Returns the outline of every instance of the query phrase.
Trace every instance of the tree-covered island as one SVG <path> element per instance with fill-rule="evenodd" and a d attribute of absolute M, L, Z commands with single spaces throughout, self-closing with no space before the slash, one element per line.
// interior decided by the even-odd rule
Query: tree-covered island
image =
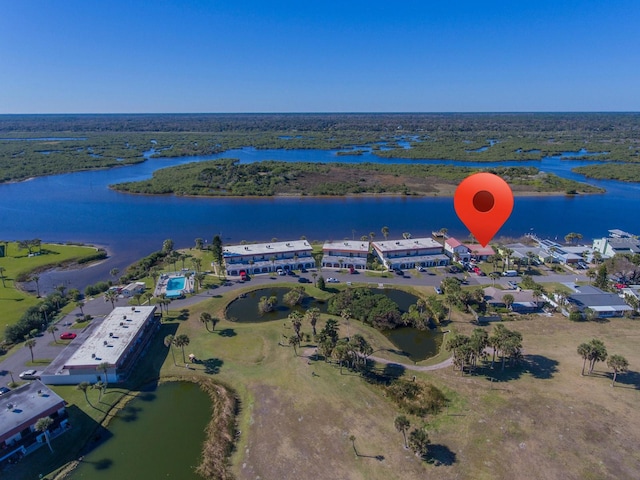
<path fill-rule="evenodd" d="M 142 194 L 168 194 L 202 196 L 275 196 L 280 195 L 309 196 L 383 194 L 425 196 L 452 195 L 458 183 L 467 176 L 482 169 L 443 165 L 383 164 L 370 163 L 352 164 L 328 163 L 297 163 L 269 161 L 246 164 L 240 164 L 236 159 L 222 159 L 188 164 L 157 170 L 149 180 L 111 185 L 113 189 L 124 192 Z M 602 193 L 602 189 L 544 172 L 534 167 L 496 167 L 483 169 L 499 175 L 507 181 L 515 194 L 551 194 Z"/>

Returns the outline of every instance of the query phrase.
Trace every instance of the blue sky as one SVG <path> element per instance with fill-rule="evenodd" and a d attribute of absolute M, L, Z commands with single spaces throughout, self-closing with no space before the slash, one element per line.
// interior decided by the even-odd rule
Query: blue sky
<path fill-rule="evenodd" d="M 494 111 L 640 111 L 640 4 L 637 0 L 473 1 L 309 1 L 186 1 L 0 0 L 0 113 L 279 112 L 471 112 Z"/>

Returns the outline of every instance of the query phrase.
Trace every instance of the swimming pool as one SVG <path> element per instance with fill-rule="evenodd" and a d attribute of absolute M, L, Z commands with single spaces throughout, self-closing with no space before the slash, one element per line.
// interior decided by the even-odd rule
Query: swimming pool
<path fill-rule="evenodd" d="M 184 290 L 186 282 L 186 278 L 183 276 L 176 277 L 172 277 L 168 279 L 166 287 L 166 297 L 171 298 L 182 297 L 184 294 Z"/>

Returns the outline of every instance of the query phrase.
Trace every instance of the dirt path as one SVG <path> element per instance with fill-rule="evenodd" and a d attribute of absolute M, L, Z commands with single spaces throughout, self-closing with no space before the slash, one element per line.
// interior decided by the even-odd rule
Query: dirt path
<path fill-rule="evenodd" d="M 412 364 L 407 364 L 375 356 L 368 356 L 367 358 L 383 364 L 399 365 L 408 370 L 419 371 L 433 371 L 449 367 L 449 366 L 453 365 L 453 356 L 437 364 L 433 365 L 424 366 Z M 316 353 L 316 348 L 308 348 L 303 351 L 303 356 L 310 358 L 314 357 Z"/>

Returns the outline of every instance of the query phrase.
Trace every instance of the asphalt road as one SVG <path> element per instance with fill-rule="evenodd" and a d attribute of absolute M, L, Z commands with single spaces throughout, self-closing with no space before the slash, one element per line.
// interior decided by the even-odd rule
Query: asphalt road
<path fill-rule="evenodd" d="M 102 297 L 86 300 L 83 309 L 84 314 L 89 314 L 95 319 L 83 330 L 71 329 L 70 325 L 81 315 L 80 309 L 76 309 L 55 323 L 58 329 L 56 333 L 57 339 L 62 332 L 69 331 L 76 333 L 78 337 L 68 344 L 56 343 L 51 334 L 46 332 L 37 337 L 33 353 L 35 359 L 55 359 L 65 348 L 69 348 L 68 355 L 79 346 L 90 333 L 112 309 L 111 302 L 104 301 Z M 414 270 L 405 272 L 404 276 L 389 274 L 387 278 L 372 277 L 363 273 L 349 274 L 325 269 L 321 273 L 325 279 L 332 277 L 337 279 L 342 284 L 350 282 L 361 285 L 366 283 L 375 288 L 380 284 L 387 286 L 439 286 L 444 277 L 456 276 L 462 278 L 462 274 L 450 274 L 445 267 L 437 269 L 438 274 L 421 273 Z M 315 270 L 294 277 L 289 275 L 272 277 L 267 274 L 252 276 L 248 282 L 229 281 L 226 285 L 211 289 L 183 299 L 174 300 L 170 306 L 170 310 L 177 310 L 191 306 L 213 296 L 246 286 L 259 287 L 282 282 L 298 285 L 298 277 L 303 277 L 312 282 Z M 15 380 L 19 380 L 18 376 L 22 371 L 33 368 L 40 371 L 47 367 L 30 367 L 25 364 L 31 360 L 30 350 L 25 347 L 14 350 L 0 361 L 0 387 L 11 383 L 11 372 Z M 558 282 L 588 281 L 585 274 L 558 274 L 546 272 L 546 275 L 533 278 L 543 283 Z M 494 281 L 487 276 L 481 277 L 471 273 L 468 277 L 468 285 L 491 285 Z M 521 277 L 501 277 L 495 283 L 506 286 L 507 281 L 519 282 Z M 115 306 L 128 306 L 129 299 L 118 299 Z"/>

